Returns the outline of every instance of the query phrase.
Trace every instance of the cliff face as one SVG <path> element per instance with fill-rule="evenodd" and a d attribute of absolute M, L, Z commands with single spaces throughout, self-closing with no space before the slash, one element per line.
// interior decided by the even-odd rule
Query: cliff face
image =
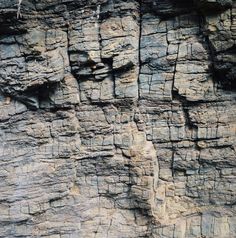
<path fill-rule="evenodd" d="M 0 179 L 0 237 L 97 238 L 122 238 L 153 237 L 178 238 L 207 237 L 230 238 L 236 235 L 236 75 L 235 43 L 236 37 L 236 4 L 230 0 L 181 0 L 87 0 L 23 0 L 19 6 L 17 1 L 0 0 Z M 17 8 L 20 14 L 17 20 Z"/>

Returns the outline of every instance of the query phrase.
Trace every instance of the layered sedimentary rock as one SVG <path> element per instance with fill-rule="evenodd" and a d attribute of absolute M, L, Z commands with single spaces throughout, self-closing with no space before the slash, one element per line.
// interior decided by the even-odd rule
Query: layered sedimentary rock
<path fill-rule="evenodd" d="M 236 34 L 236 6 L 233 0 L 202 0 L 198 1 L 162 0 L 88 0 L 30 0 L 14 1 L 0 0 L 0 178 L 0 238 L 22 237 L 75 238 L 79 237 L 114 238 L 158 237 L 173 238 L 213 237 L 224 238 L 236 237 L 236 82 L 235 76 L 236 68 L 235 46 Z"/>

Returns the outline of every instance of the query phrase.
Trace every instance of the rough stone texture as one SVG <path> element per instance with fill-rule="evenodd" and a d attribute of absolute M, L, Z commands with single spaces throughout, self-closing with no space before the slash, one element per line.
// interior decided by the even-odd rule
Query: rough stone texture
<path fill-rule="evenodd" d="M 20 6 L 20 16 L 17 20 L 18 1 L 0 0 L 0 161 L 0 238 L 34 238 L 38 237 L 51 238 L 135 238 L 140 237 L 187 238 L 202 237 L 231 238 L 236 236 L 236 70 L 235 44 L 236 36 L 236 3 L 231 0 L 174 0 L 59 0 L 23 0 Z"/>

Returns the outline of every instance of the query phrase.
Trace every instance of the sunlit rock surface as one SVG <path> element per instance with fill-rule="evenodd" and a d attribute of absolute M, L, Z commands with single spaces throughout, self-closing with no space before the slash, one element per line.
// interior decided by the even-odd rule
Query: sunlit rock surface
<path fill-rule="evenodd" d="M 17 1 L 0 0 L 0 198 L 0 238 L 7 238 L 91 238 L 135 238 L 139 237 L 170 238 L 235 238 L 236 230 L 236 59 L 235 55 L 236 25 L 236 3 L 231 0 L 184 0 L 129 0 L 23 0 L 20 6 Z"/>

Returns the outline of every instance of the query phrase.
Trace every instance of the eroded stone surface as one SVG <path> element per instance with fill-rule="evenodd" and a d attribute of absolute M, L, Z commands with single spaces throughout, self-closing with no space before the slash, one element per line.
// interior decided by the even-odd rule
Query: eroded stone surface
<path fill-rule="evenodd" d="M 0 237 L 44 237 L 53 238 L 102 237 L 125 238 L 147 237 L 180 238 L 207 237 L 230 238 L 236 235 L 236 213 L 235 209 L 236 173 L 235 151 L 236 147 L 235 64 L 235 20 L 236 10 L 235 2 L 230 0 L 200 1 L 184 1 L 170 0 L 152 1 L 96 0 L 84 1 L 64 0 L 22 1 L 20 18 L 16 17 L 18 1 L 0 0 L 0 141 Z"/>

